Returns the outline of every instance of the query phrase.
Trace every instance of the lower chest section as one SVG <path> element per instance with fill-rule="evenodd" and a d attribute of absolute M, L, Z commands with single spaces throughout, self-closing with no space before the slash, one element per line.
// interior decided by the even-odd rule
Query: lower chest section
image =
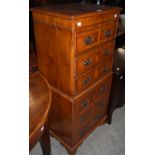
<path fill-rule="evenodd" d="M 107 116 L 107 114 L 109 95 L 111 87 L 112 74 L 110 73 L 107 75 L 90 89 L 87 92 L 80 96 L 78 96 L 72 101 L 61 94 L 57 92 L 53 92 L 52 106 L 49 118 L 49 122 L 50 132 L 63 141 L 68 147 L 72 148 L 76 146 L 82 142 L 101 122 L 105 123 Z"/>

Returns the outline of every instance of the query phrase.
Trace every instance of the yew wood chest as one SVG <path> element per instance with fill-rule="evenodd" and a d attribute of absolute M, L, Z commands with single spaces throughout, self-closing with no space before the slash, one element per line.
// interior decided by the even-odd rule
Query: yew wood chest
<path fill-rule="evenodd" d="M 98 125 L 104 124 L 107 120 L 108 101 L 111 87 L 112 75 L 113 52 L 120 8 L 91 4 L 85 4 L 71 3 L 73 4 L 68 4 L 49 6 L 41 7 L 32 9 L 34 25 L 35 38 L 39 71 L 43 74 L 51 85 L 52 94 L 52 104 L 49 116 L 49 126 L 50 134 L 56 138 L 63 145 L 64 145 L 70 155 L 74 155 L 78 147 L 88 135 L 94 131 Z"/>

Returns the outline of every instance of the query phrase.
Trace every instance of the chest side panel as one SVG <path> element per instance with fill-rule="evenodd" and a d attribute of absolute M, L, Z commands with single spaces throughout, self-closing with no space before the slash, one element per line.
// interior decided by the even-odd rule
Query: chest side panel
<path fill-rule="evenodd" d="M 55 25 L 53 25 L 46 23 L 40 21 L 34 20 L 34 26 L 36 45 L 38 62 L 39 70 L 47 79 L 52 86 L 61 91 L 67 94 L 72 95 L 73 93 L 72 76 L 73 72 L 72 69 L 73 52 L 72 31 L 69 30 L 65 28 Z"/>

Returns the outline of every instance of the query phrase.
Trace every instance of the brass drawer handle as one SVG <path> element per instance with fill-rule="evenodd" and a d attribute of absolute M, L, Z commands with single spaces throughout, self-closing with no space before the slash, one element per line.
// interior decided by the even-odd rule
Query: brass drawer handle
<path fill-rule="evenodd" d="M 103 101 L 99 101 L 97 105 L 100 107 L 102 107 L 104 105 Z"/>
<path fill-rule="evenodd" d="M 107 90 L 107 86 L 105 85 L 103 85 L 100 89 L 100 93 L 102 93 L 106 91 Z"/>
<path fill-rule="evenodd" d="M 87 107 L 89 105 L 90 101 L 87 99 L 83 101 L 82 101 L 81 105 L 83 106 L 81 107 Z"/>
<path fill-rule="evenodd" d="M 89 65 L 94 61 L 90 58 L 89 58 L 87 59 L 82 63 L 86 66 Z"/>
<path fill-rule="evenodd" d="M 88 36 L 84 39 L 84 44 L 89 45 L 93 43 L 94 41 L 92 37 Z"/>
<path fill-rule="evenodd" d="M 105 66 L 101 69 L 103 73 L 105 73 L 109 71 L 109 67 L 107 66 Z"/>
<path fill-rule="evenodd" d="M 86 122 L 84 121 L 88 118 L 85 116 L 81 116 L 80 119 L 80 123 Z"/>
<path fill-rule="evenodd" d="M 81 130 L 83 131 L 80 131 L 80 137 L 83 137 L 85 133 L 85 130 Z"/>
<path fill-rule="evenodd" d="M 100 114 L 96 115 L 95 119 L 98 120 L 99 120 L 103 117 L 101 116 L 103 115 Z"/>
<path fill-rule="evenodd" d="M 88 128 L 84 128 L 84 129 L 79 132 L 81 133 L 79 133 L 82 138 L 84 135 L 88 130 Z"/>
<path fill-rule="evenodd" d="M 104 31 L 106 32 L 104 33 L 106 37 L 107 37 L 111 36 L 112 32 L 111 30 L 106 30 L 108 31 Z"/>
<path fill-rule="evenodd" d="M 89 83 L 91 83 L 89 82 L 93 79 L 90 77 L 86 78 L 84 81 L 83 79 L 83 84 L 86 85 Z"/>
<path fill-rule="evenodd" d="M 110 54 L 110 53 L 109 49 L 104 49 L 103 54 L 106 56 Z"/>

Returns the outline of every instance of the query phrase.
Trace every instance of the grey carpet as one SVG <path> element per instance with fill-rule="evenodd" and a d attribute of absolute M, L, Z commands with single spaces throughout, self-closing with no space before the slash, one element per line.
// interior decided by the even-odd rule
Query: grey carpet
<path fill-rule="evenodd" d="M 123 108 L 116 109 L 113 115 L 113 117 L 112 124 L 110 125 L 106 124 L 97 128 L 83 143 L 78 149 L 76 155 L 125 155 L 125 107 L 121 107 Z M 58 141 L 57 141 L 53 138 L 51 138 L 52 146 L 52 155 L 68 155 L 65 149 L 60 145 Z M 40 146 L 38 142 L 37 144 L 30 153 L 30 155 L 43 155 Z"/>

